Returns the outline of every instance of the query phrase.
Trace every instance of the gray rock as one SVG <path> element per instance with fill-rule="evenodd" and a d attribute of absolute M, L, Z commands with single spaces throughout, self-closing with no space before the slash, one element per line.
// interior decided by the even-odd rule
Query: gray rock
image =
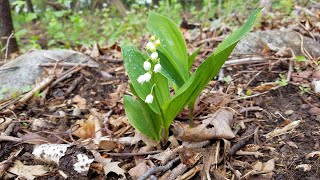
<path fill-rule="evenodd" d="M 88 63 L 97 66 L 99 65 L 89 57 L 81 53 L 69 50 L 34 50 L 20 56 L 13 60 L 12 60 L 0 67 L 0 100 L 11 96 L 14 94 L 18 94 L 22 92 L 26 87 L 35 85 L 37 79 L 43 75 L 43 68 L 39 66 L 39 64 L 46 63 L 55 63 L 57 59 L 64 62 L 79 63 Z"/>
<path fill-rule="evenodd" d="M 268 44 L 268 46 L 273 48 L 280 49 L 284 47 L 287 47 L 292 49 L 296 55 L 302 56 L 303 54 L 301 51 L 301 39 L 297 32 L 291 31 L 270 30 L 268 31 L 259 31 L 250 33 L 239 42 L 236 47 L 233 53 L 236 54 L 254 54 L 261 53 L 264 45 Z M 308 53 L 315 58 L 320 57 L 320 44 L 316 41 L 308 37 L 303 36 L 303 46 Z"/>

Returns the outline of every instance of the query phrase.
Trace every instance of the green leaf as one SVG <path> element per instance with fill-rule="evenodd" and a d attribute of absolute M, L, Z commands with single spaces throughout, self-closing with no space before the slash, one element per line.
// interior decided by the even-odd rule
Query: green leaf
<path fill-rule="evenodd" d="M 167 53 L 160 49 L 168 58 L 173 64 L 173 66 L 176 66 L 182 75 L 185 80 L 189 77 L 188 66 L 188 56 L 186 44 L 185 42 L 182 34 L 178 27 L 173 21 L 166 17 L 152 11 L 149 12 L 149 13 L 147 25 L 148 28 L 151 33 L 159 38 L 161 42 L 161 46 L 162 48 L 167 50 Z"/>
<path fill-rule="evenodd" d="M 137 100 L 127 95 L 126 94 L 123 98 L 124 101 L 125 111 L 126 114 L 130 123 L 134 128 L 152 138 L 158 141 L 160 140 L 163 127 L 162 122 L 159 115 L 158 115 L 151 110 L 148 105 L 140 100 Z"/>
<path fill-rule="evenodd" d="M 299 62 L 305 62 L 307 60 L 305 56 L 296 56 L 296 61 Z"/>
<path fill-rule="evenodd" d="M 181 74 L 179 69 L 178 68 L 175 63 L 172 63 L 163 52 L 159 51 L 158 50 L 158 54 L 160 59 L 160 63 L 163 68 L 162 67 L 161 74 L 162 74 L 174 84 L 178 87 L 180 87 L 184 84 L 186 80 L 184 78 Z"/>
<path fill-rule="evenodd" d="M 140 51 L 133 47 L 129 46 L 123 46 L 121 47 L 122 51 L 122 55 L 124 59 L 124 65 L 130 79 L 133 87 L 139 98 L 144 101 L 147 95 L 151 93 L 151 91 L 153 84 L 151 81 L 140 84 L 137 80 L 139 76 L 145 74 L 146 72 L 143 67 L 143 62 L 147 59 Z M 152 110 L 159 114 L 160 110 L 155 100 L 153 103 L 149 104 Z"/>
<path fill-rule="evenodd" d="M 175 117 L 179 112 L 184 107 L 189 103 L 195 100 L 200 93 L 208 83 L 219 71 L 222 66 L 229 56 L 240 39 L 246 35 L 252 28 L 257 17 L 262 8 L 259 8 L 251 13 L 248 19 L 242 27 L 233 33 L 229 36 L 221 43 L 220 43 L 215 52 L 208 57 L 197 69 L 195 72 L 181 88 L 177 91 L 172 100 L 167 102 L 164 106 L 165 122 L 165 128 L 169 127 Z"/>
<path fill-rule="evenodd" d="M 193 54 L 191 54 L 188 58 L 188 69 L 190 70 L 193 64 L 196 57 L 200 51 L 200 49 L 204 46 L 201 45 L 200 47 L 195 50 Z"/>
<path fill-rule="evenodd" d="M 34 13 L 28 13 L 26 16 L 26 22 L 28 23 L 37 18 L 37 15 Z"/>
<path fill-rule="evenodd" d="M 160 107 L 167 101 L 170 99 L 170 95 L 168 81 L 166 77 L 165 77 L 160 73 L 154 73 L 153 76 L 153 81 L 156 86 L 154 87 L 154 91 L 156 98 L 160 102 L 158 102 Z"/>

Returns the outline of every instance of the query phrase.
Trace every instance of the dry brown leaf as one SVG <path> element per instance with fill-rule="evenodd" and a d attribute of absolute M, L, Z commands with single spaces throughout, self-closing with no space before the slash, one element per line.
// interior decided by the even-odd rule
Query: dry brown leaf
<path fill-rule="evenodd" d="M 132 141 L 132 144 L 135 144 L 138 143 L 141 139 L 147 146 L 152 147 L 156 147 L 159 143 L 156 141 L 145 135 L 141 133 L 136 130 L 135 133 L 134 137 Z"/>
<path fill-rule="evenodd" d="M 279 57 L 285 58 L 289 58 L 293 57 L 292 51 L 293 52 L 291 48 L 283 47 L 279 49 L 275 55 Z"/>
<path fill-rule="evenodd" d="M 113 172 L 119 175 L 121 175 L 125 178 L 126 177 L 124 173 L 126 172 L 121 168 L 117 165 L 121 162 L 110 162 L 113 160 L 110 158 L 103 158 L 100 154 L 99 152 L 93 150 L 92 152 L 94 156 L 96 162 L 98 162 L 102 164 L 103 165 L 103 169 L 106 177 L 108 173 Z"/>
<path fill-rule="evenodd" d="M 278 86 L 278 84 L 274 82 L 269 82 L 271 83 L 266 83 L 259 85 L 261 86 L 256 87 L 253 89 L 254 91 L 265 92 L 270 90 Z"/>
<path fill-rule="evenodd" d="M 313 115 L 320 116 L 320 108 L 316 107 L 313 107 L 309 109 L 308 113 L 311 115 Z"/>
<path fill-rule="evenodd" d="M 173 126 L 172 130 L 174 135 L 180 140 L 185 141 L 189 141 L 196 142 L 214 139 L 214 138 L 221 139 L 231 139 L 235 137 L 235 136 L 232 130 L 231 131 L 231 126 L 233 122 L 233 112 L 229 111 L 226 109 L 219 109 L 213 114 L 208 115 L 208 118 L 202 121 L 202 124 L 196 127 L 192 128 L 190 128 L 188 124 L 183 123 L 179 122 L 175 122 L 172 126 Z"/>
<path fill-rule="evenodd" d="M 274 170 L 275 168 L 275 160 L 273 159 L 268 160 L 265 164 L 264 162 L 263 169 L 262 170 L 266 172 L 270 172 Z"/>
<path fill-rule="evenodd" d="M 117 174 L 118 175 L 123 175 L 121 176 L 126 177 L 124 173 L 126 172 L 121 168 L 117 165 L 121 162 L 110 162 L 106 164 L 103 167 L 105 175 L 105 176 L 111 172 L 113 172 Z"/>
<path fill-rule="evenodd" d="M 14 166 L 7 171 L 13 174 L 17 175 L 21 177 L 25 177 L 27 180 L 31 180 L 35 179 L 36 176 L 40 176 L 43 175 L 48 172 L 45 168 L 44 166 L 40 165 L 32 165 L 28 166 L 23 164 L 21 161 L 17 160 L 16 162 L 15 160 Z"/>
<path fill-rule="evenodd" d="M 309 164 L 302 164 L 298 165 L 294 168 L 297 169 L 302 169 L 304 172 L 309 171 L 311 170 L 312 166 Z"/>
<path fill-rule="evenodd" d="M 311 153 L 310 153 L 307 155 L 306 156 L 307 159 L 310 158 L 317 156 L 320 157 L 320 151 L 316 151 Z"/>
<path fill-rule="evenodd" d="M 144 161 L 140 163 L 134 167 L 129 170 L 128 172 L 134 179 L 138 179 L 138 177 L 142 176 L 148 169 L 148 167 L 145 161 Z"/>
<path fill-rule="evenodd" d="M 110 151 L 118 147 L 118 145 L 115 141 L 111 141 L 112 140 L 108 141 L 100 141 L 99 146 L 98 145 L 99 149 L 102 149 L 106 151 Z"/>
<path fill-rule="evenodd" d="M 309 79 L 313 72 L 311 71 L 305 70 L 307 71 L 303 71 L 298 73 L 293 73 L 292 72 L 291 77 L 294 82 L 298 82 L 302 81 L 306 79 Z"/>
<path fill-rule="evenodd" d="M 1 117 L 0 118 L 0 132 L 2 132 L 11 124 L 12 120 L 11 118 Z"/>
<path fill-rule="evenodd" d="M 100 49 L 98 44 L 94 44 L 92 50 L 90 54 L 90 57 L 94 59 L 98 58 L 100 56 L 100 52 L 99 49 Z"/>
<path fill-rule="evenodd" d="M 86 99 L 85 99 L 78 95 L 77 95 L 72 99 L 73 101 L 74 102 L 75 102 L 80 109 L 86 109 L 86 103 L 87 103 Z"/>
<path fill-rule="evenodd" d="M 282 128 L 278 128 L 278 127 L 271 132 L 269 132 L 266 136 L 267 139 L 274 137 L 279 136 L 286 133 L 291 130 L 298 126 L 299 125 L 301 121 L 299 120 L 295 121 L 293 121 L 289 124 L 285 126 Z"/>
<path fill-rule="evenodd" d="M 95 133 L 95 127 L 94 116 L 90 115 L 88 119 L 89 120 L 83 121 L 85 120 L 80 120 L 76 121 L 75 126 L 76 127 L 78 127 L 72 134 L 82 139 L 84 139 L 93 138 Z"/>

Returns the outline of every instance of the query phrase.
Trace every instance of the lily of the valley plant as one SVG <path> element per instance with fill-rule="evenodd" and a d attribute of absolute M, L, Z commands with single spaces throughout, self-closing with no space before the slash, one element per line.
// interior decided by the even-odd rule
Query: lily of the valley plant
<path fill-rule="evenodd" d="M 190 55 L 188 55 L 186 44 L 181 32 L 175 23 L 169 19 L 152 11 L 149 14 L 147 27 L 152 35 L 145 47 L 144 53 L 133 47 L 129 46 L 122 46 L 122 52 L 125 67 L 131 82 L 130 86 L 132 93 L 137 97 L 125 96 L 123 98 L 127 117 L 132 126 L 142 133 L 158 141 L 167 139 L 169 127 L 177 115 L 184 107 L 188 106 L 190 111 L 190 120 L 192 124 L 193 107 L 197 97 L 209 82 L 218 72 L 240 39 L 246 35 L 252 28 L 261 8 L 252 12 L 245 24 L 229 36 L 215 49 L 214 53 L 210 55 L 199 65 L 194 73 L 191 72 L 191 68 L 200 48 Z"/>

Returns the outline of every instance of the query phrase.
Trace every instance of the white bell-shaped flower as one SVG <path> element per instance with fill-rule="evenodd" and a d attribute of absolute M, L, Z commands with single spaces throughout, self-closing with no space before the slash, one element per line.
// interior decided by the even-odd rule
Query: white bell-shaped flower
<path fill-rule="evenodd" d="M 153 96 L 154 95 L 151 94 L 147 95 L 147 96 L 145 100 L 145 102 L 151 104 L 153 101 Z"/>
<path fill-rule="evenodd" d="M 140 84 L 143 84 L 145 82 L 145 78 L 144 75 L 140 75 L 137 80 Z"/>
<path fill-rule="evenodd" d="M 158 57 L 158 53 L 157 52 L 153 52 L 150 56 L 151 60 L 155 61 L 155 59 L 156 61 Z"/>
<path fill-rule="evenodd" d="M 144 76 L 144 80 L 145 82 L 149 82 L 151 78 L 151 74 L 148 72 L 143 75 Z"/>
<path fill-rule="evenodd" d="M 143 65 L 144 69 L 147 71 L 149 71 L 151 68 L 151 63 L 147 61 L 145 61 Z"/>
<path fill-rule="evenodd" d="M 159 39 L 157 39 L 154 44 L 156 45 L 154 46 L 159 46 L 161 43 Z"/>
<path fill-rule="evenodd" d="M 152 70 L 156 73 L 160 72 L 162 68 L 163 67 L 159 64 L 157 64 L 154 66 L 154 70 Z"/>
<path fill-rule="evenodd" d="M 154 43 L 150 42 L 149 41 L 146 45 L 146 49 L 152 52 L 155 52 L 156 51 L 156 47 Z"/>

